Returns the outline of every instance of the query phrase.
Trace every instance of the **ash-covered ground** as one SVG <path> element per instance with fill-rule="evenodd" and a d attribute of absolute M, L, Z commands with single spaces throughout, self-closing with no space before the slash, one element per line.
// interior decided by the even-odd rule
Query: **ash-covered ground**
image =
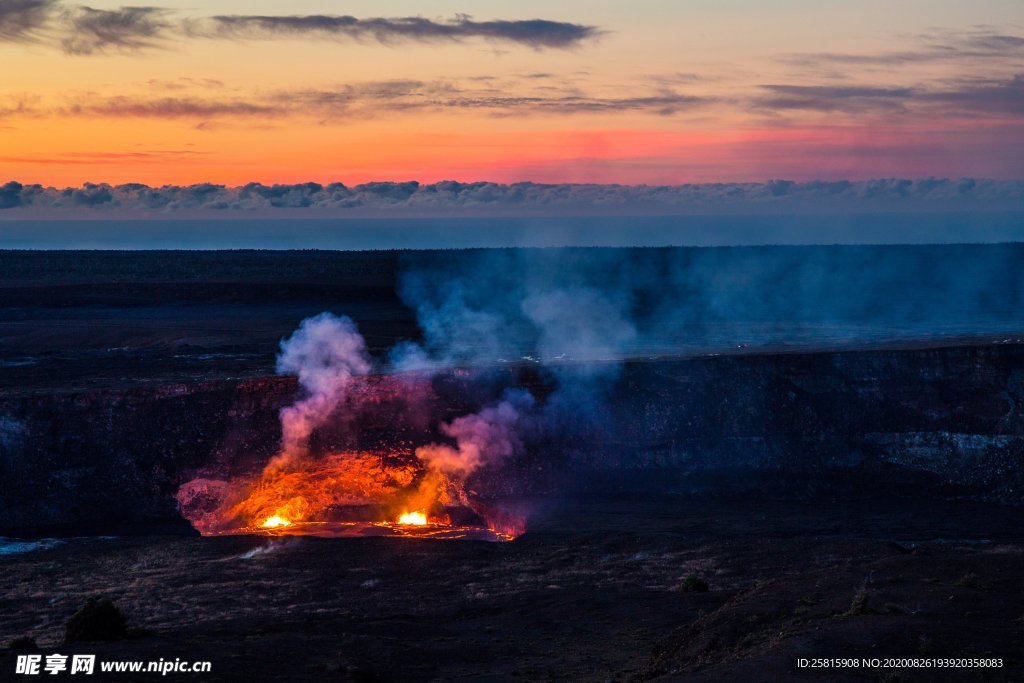
<path fill-rule="evenodd" d="M 0 639 L 33 634 L 42 653 L 94 653 L 111 660 L 211 660 L 213 672 L 198 678 L 208 681 L 723 681 L 816 680 L 839 681 L 1010 681 L 1022 678 L 1024 512 L 960 503 L 862 500 L 760 503 L 610 496 L 603 500 L 567 502 L 539 511 L 528 534 L 510 543 L 361 539 L 186 538 L 159 536 L 67 539 L 55 548 L 4 558 Z M 111 643 L 62 645 L 65 624 L 88 596 L 110 596 L 143 635 Z M 883 658 L 1003 658 L 1004 668 L 981 670 L 889 669 L 799 670 L 798 659 L 816 657 Z M 11 675 L 15 652 L 0 653 L 0 672 Z M 151 675 L 117 675 L 116 680 L 153 680 Z"/>
<path fill-rule="evenodd" d="M 426 349 L 438 328 L 429 288 L 412 296 L 401 284 L 403 271 L 489 278 L 502 263 L 516 279 L 532 272 L 516 254 L 0 252 L 0 647 L 27 636 L 43 654 L 95 653 L 106 660 L 211 660 L 212 674 L 181 681 L 1019 680 L 1024 677 L 1024 253 L 1018 245 L 532 252 L 540 273 L 568 264 L 561 292 L 577 293 L 607 279 L 612 290 L 574 300 L 533 298 L 532 319 L 546 323 L 545 310 L 604 311 L 637 333 L 602 347 L 608 336 L 591 335 L 590 348 L 619 353 L 613 373 L 602 372 L 600 411 L 581 416 L 569 434 L 550 430 L 512 468 L 468 483 L 517 497 L 531 509 L 526 534 L 509 543 L 366 539 L 197 537 L 175 507 L 177 489 L 193 477 L 255 470 L 275 454 L 281 436 L 278 414 L 299 392 L 294 378 L 272 376 L 278 345 L 306 317 L 325 311 L 349 315 L 377 357 L 405 339 Z M 429 427 L 362 413 L 359 435 L 341 434 L 339 448 L 419 445 L 440 438 L 436 424 L 475 409 L 498 376 L 500 386 L 532 391 L 540 405 L 608 357 L 562 365 L 560 336 L 544 338 L 547 356 L 535 355 L 526 338 L 509 339 L 509 349 L 467 345 L 463 359 L 486 365 L 490 384 L 477 386 L 474 373 L 455 365 L 431 385 Z M 132 627 L 121 639 L 103 643 L 62 644 L 66 624 L 90 597 L 110 598 Z M 799 658 L 1002 658 L 1000 669 L 797 669 Z M 13 676 L 15 655 L 33 650 L 0 649 L 0 679 Z M 388 369 L 360 380 L 371 394 L 392 382 Z M 120 674 L 110 680 L 152 680 L 160 676 Z"/>

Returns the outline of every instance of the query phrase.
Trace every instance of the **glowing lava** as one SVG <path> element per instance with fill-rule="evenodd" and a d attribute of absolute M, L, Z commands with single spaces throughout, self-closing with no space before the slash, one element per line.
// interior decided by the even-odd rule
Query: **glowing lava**
<path fill-rule="evenodd" d="M 276 515 L 272 515 L 263 522 L 261 526 L 263 528 L 272 529 L 290 526 L 291 522 L 283 517 Z"/>
<path fill-rule="evenodd" d="M 394 375 L 369 375 L 374 366 L 363 340 L 350 319 L 325 313 L 305 320 L 293 336 L 282 343 L 276 366 L 281 374 L 297 375 L 303 393 L 295 403 L 280 410 L 281 448 L 256 472 L 251 457 L 183 483 L 176 495 L 180 512 L 204 535 L 236 534 L 345 536 L 398 536 L 424 538 L 470 538 L 484 540 L 510 540 L 524 532 L 526 516 L 483 499 L 468 485 L 503 479 L 503 468 L 524 451 L 523 436 L 534 418 L 535 400 L 526 389 L 507 389 L 500 401 L 438 425 L 436 431 L 442 442 L 418 444 L 407 438 L 414 434 L 427 435 L 427 422 L 449 413 L 434 391 L 431 377 L 417 373 Z M 371 442 L 380 443 L 383 425 L 413 419 L 411 425 L 397 425 L 396 435 L 407 435 L 392 445 L 370 450 L 334 451 L 326 444 L 363 442 L 363 431 Z"/>
<path fill-rule="evenodd" d="M 177 496 L 182 512 L 203 535 L 243 534 L 338 537 L 378 536 L 509 541 L 524 532 L 525 516 L 472 499 L 459 478 L 426 468 L 409 453 L 400 451 L 329 453 L 292 462 L 287 469 L 273 469 L 229 480 L 197 479 L 184 485 Z M 457 521 L 451 520 L 451 511 L 457 511 Z"/>
<path fill-rule="evenodd" d="M 422 512 L 405 512 L 398 517 L 397 523 L 404 525 L 426 525 L 428 522 L 426 515 Z"/>

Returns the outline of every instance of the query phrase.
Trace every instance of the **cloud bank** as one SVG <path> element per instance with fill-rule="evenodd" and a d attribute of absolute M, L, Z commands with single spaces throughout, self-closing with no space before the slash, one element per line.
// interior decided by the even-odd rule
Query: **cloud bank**
<path fill-rule="evenodd" d="M 318 15 L 297 16 L 221 15 L 202 20 L 189 21 L 186 32 L 195 37 L 217 37 L 249 40 L 285 37 L 370 41 L 386 44 L 405 42 L 456 42 L 474 38 L 521 44 L 536 48 L 570 48 L 601 33 L 596 27 L 579 24 L 538 19 L 513 21 L 504 20 L 476 21 L 464 14 L 447 21 L 437 21 L 421 17 L 359 19 L 352 16 Z"/>
<path fill-rule="evenodd" d="M 889 87 L 773 84 L 760 86 L 768 94 L 752 99 L 755 108 L 775 111 L 798 110 L 855 114 L 869 113 L 888 114 L 910 111 L 916 107 L 920 111 L 931 111 L 941 116 L 957 113 L 986 114 L 1024 114 L 1024 74 L 1018 74 L 1008 79 L 977 79 L 958 83 L 953 87 Z"/>
<path fill-rule="evenodd" d="M 41 31 L 50 21 L 52 15 L 57 6 L 56 0 L 4 0 L 0 5 L 0 42 L 29 42 L 39 39 Z"/>
<path fill-rule="evenodd" d="M 1024 180 L 1006 181 L 965 178 L 929 178 L 916 180 L 891 178 L 864 181 L 804 182 L 777 180 L 761 183 L 717 183 L 662 186 L 630 185 L 465 182 L 447 181 L 429 184 L 415 182 L 374 182 L 355 185 L 310 183 L 266 185 L 254 183 L 236 187 L 215 184 L 151 187 L 141 184 L 86 184 L 80 187 L 56 188 L 10 181 L 0 186 L 0 206 L 10 216 L 50 212 L 91 210 L 97 213 L 151 213 L 205 212 L 209 213 L 297 211 L 311 215 L 380 214 L 408 215 L 513 213 L 520 212 L 647 213 L 754 212 L 764 210 L 860 210 L 949 208 L 979 209 L 1018 208 L 1024 205 Z"/>
<path fill-rule="evenodd" d="M 62 12 L 63 27 L 65 35 L 61 40 L 61 46 L 65 53 L 73 55 L 89 55 L 110 50 L 135 51 L 156 47 L 167 38 L 173 27 L 170 10 L 152 7 L 124 7 L 113 10 L 100 10 L 82 6 L 67 9 Z"/>
<path fill-rule="evenodd" d="M 697 95 L 653 82 L 640 82 L 613 95 L 600 91 L 589 91 L 574 84 L 525 89 L 517 79 L 490 82 L 401 79 L 347 83 L 315 88 L 288 88 L 233 92 L 224 86 L 195 86 L 193 92 L 178 84 L 159 95 L 136 94 L 128 95 L 86 93 L 68 94 L 60 101 L 8 97 L 6 102 L 0 100 L 0 118 L 64 116 L 191 120 L 307 118 L 318 122 L 426 112 L 478 112 L 496 116 L 550 116 L 643 114 L 663 118 L 689 113 L 705 115 L 717 108 L 767 114 L 774 123 L 789 114 L 845 115 L 856 118 L 877 115 L 894 122 L 927 116 L 932 121 L 969 117 L 1016 117 L 1024 113 L 1024 73 L 1006 77 L 974 77 L 950 83 L 911 86 L 762 84 L 730 93 L 728 97 L 710 94 Z M 74 49 L 82 53 L 102 51 L 116 44 L 128 44 L 114 32 L 101 33 L 79 41 Z"/>
<path fill-rule="evenodd" d="M 992 27 L 980 26 L 968 31 L 937 30 L 929 34 L 916 36 L 915 45 L 907 49 L 881 51 L 874 53 L 846 53 L 832 52 L 792 53 L 779 56 L 780 61 L 797 66 L 814 68 L 851 67 L 865 69 L 886 69 L 911 65 L 939 62 L 971 62 L 981 60 L 1011 60 L 1024 54 L 1024 37 L 1013 35 Z"/>
<path fill-rule="evenodd" d="M 541 19 L 477 21 L 463 13 L 445 21 L 421 17 L 361 18 L 345 15 L 222 15 L 206 17 L 180 17 L 172 9 L 146 6 L 130 6 L 113 9 L 97 9 L 80 5 L 65 5 L 56 0 L 3 0 L 0 4 L 0 42 L 46 42 L 71 55 L 90 55 L 111 52 L 136 52 L 163 46 L 173 40 L 200 39 L 260 40 L 286 38 L 317 40 L 375 42 L 386 46 L 413 42 L 439 44 L 452 44 L 474 39 L 525 46 L 535 49 L 570 49 L 598 36 L 602 32 L 595 26 Z"/>
<path fill-rule="evenodd" d="M 66 97 L 60 102 L 27 101 L 10 99 L 5 103 L 0 100 L 0 117 L 99 116 L 112 118 L 187 119 L 194 120 L 303 117 L 327 123 L 338 116 L 348 120 L 354 116 L 369 118 L 380 115 L 436 111 L 466 111 L 487 113 L 495 116 L 526 115 L 622 114 L 639 112 L 664 117 L 713 104 L 717 100 L 661 88 L 611 97 L 567 87 L 515 94 L 492 87 L 481 88 L 449 82 L 401 79 L 341 84 L 331 87 L 261 91 L 225 95 L 208 91 L 196 94 L 182 93 L 172 96 L 122 95 L 100 96 L 94 93 Z M 81 49 L 101 49 L 82 44 Z"/>

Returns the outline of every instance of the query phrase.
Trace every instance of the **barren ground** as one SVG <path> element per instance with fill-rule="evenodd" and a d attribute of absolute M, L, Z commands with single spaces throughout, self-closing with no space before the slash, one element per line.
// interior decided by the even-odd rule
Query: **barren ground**
<path fill-rule="evenodd" d="M 808 680 L 927 681 L 1018 680 L 1022 677 L 1024 511 L 974 505 L 867 501 L 751 504 L 675 499 L 648 501 L 627 499 L 539 505 L 529 533 L 510 543 L 368 539 L 139 537 L 71 539 L 51 549 L 5 557 L 0 592 L 0 641 L 32 634 L 45 652 L 96 652 L 102 658 L 212 660 L 214 674 L 202 680 L 482 681 L 779 680 L 792 675 Z M 131 624 L 153 634 L 111 644 L 60 646 L 64 623 L 89 596 L 108 596 L 126 612 Z M 798 671 L 799 657 L 888 657 L 999 657 L 1004 669 L 942 672 L 935 670 Z M 705 578 L 711 590 L 689 593 L 680 587 L 690 574 Z M 13 672 L 13 652 L 0 654 L 2 676 Z"/>

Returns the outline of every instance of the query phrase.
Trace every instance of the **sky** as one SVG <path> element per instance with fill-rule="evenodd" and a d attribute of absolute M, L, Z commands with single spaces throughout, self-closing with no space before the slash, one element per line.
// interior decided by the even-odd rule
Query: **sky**
<path fill-rule="evenodd" d="M 906 0 L 899 2 L 816 0 L 705 0 L 417 2 L 222 0 L 205 3 L 168 0 L 144 7 L 94 0 L 88 6 L 61 0 L 0 0 L 0 183 L 8 180 L 62 187 L 91 182 L 149 184 L 354 183 L 383 180 L 649 184 L 930 177 L 1024 179 L 1024 4 L 1018 0 Z"/>

